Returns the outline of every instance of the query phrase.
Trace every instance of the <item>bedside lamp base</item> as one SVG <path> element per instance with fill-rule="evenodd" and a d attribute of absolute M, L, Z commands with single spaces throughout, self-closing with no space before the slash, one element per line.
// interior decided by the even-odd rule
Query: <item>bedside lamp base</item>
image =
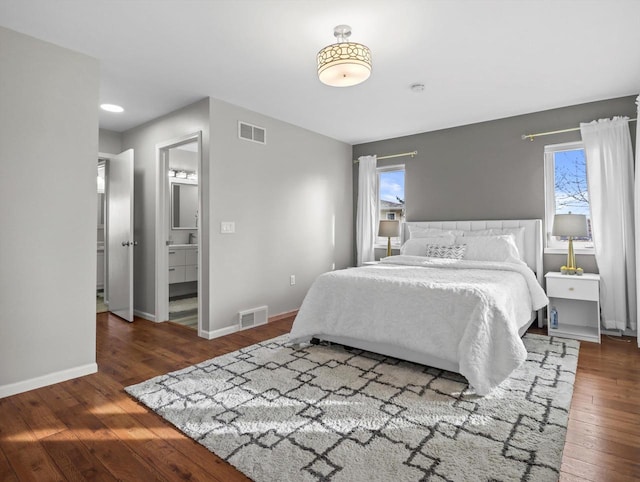
<path fill-rule="evenodd" d="M 575 255 L 573 244 L 573 237 L 570 236 L 569 239 L 568 253 L 567 258 L 567 262 L 566 266 L 561 266 L 561 273 L 564 275 L 583 275 L 583 269 L 576 266 Z"/>

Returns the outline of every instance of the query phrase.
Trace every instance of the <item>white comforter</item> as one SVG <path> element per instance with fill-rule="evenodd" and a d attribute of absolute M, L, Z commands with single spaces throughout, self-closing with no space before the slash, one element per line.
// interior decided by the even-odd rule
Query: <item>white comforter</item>
<path fill-rule="evenodd" d="M 531 270 L 524 264 L 438 259 L 413 256 L 393 256 L 382 260 L 380 264 L 325 273 L 313 283 L 297 315 L 290 334 L 290 343 L 303 343 L 321 335 L 349 337 L 375 343 L 385 343 L 431 355 L 458 364 L 460 371 L 480 395 L 485 395 L 507 378 L 526 359 L 526 350 L 517 331 L 531 319 L 531 313 L 549 302 Z"/>

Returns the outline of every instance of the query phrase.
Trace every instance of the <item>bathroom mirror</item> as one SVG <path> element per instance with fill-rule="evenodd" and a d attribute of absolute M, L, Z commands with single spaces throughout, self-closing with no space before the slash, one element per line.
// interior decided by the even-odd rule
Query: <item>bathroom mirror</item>
<path fill-rule="evenodd" d="M 171 185 L 171 229 L 196 229 L 198 221 L 198 184 L 193 184 L 173 181 Z"/>

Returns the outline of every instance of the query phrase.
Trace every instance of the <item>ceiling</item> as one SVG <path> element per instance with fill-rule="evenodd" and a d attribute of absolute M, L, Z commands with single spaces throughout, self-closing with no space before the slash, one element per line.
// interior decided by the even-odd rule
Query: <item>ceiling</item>
<path fill-rule="evenodd" d="M 123 114 L 100 112 L 100 127 L 121 132 L 207 96 L 213 97 L 352 144 L 418 133 L 570 105 L 640 93 L 640 1 L 630 0 L 485 0 L 411 0 L 379 1 L 289 0 L 0 0 L 0 25 L 97 58 L 101 65 L 101 102 L 120 104 L 126 109 Z M 334 40 L 332 27 L 346 23 L 352 27 L 351 40 L 365 44 L 372 50 L 373 68 L 370 79 L 356 87 L 336 88 L 319 83 L 316 73 L 316 53 Z M 413 93 L 409 85 L 422 82 L 425 86 L 423 93 Z"/>

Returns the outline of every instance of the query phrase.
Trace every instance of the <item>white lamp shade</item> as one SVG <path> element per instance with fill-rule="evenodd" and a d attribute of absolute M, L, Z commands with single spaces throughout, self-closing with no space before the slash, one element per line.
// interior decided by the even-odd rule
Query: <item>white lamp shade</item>
<path fill-rule="evenodd" d="M 381 220 L 379 226 L 378 236 L 385 237 L 398 237 L 400 234 L 400 225 L 399 221 L 395 220 Z"/>
<path fill-rule="evenodd" d="M 588 235 L 588 230 L 586 216 L 578 214 L 559 214 L 554 217 L 552 236 L 583 237 Z"/>
<path fill-rule="evenodd" d="M 319 52 L 317 57 L 318 67 L 318 74 L 320 81 L 327 85 L 339 87 L 346 87 L 356 85 L 368 79 L 371 73 L 371 57 L 370 50 L 365 46 L 361 44 L 350 42 L 328 45 Z"/>

